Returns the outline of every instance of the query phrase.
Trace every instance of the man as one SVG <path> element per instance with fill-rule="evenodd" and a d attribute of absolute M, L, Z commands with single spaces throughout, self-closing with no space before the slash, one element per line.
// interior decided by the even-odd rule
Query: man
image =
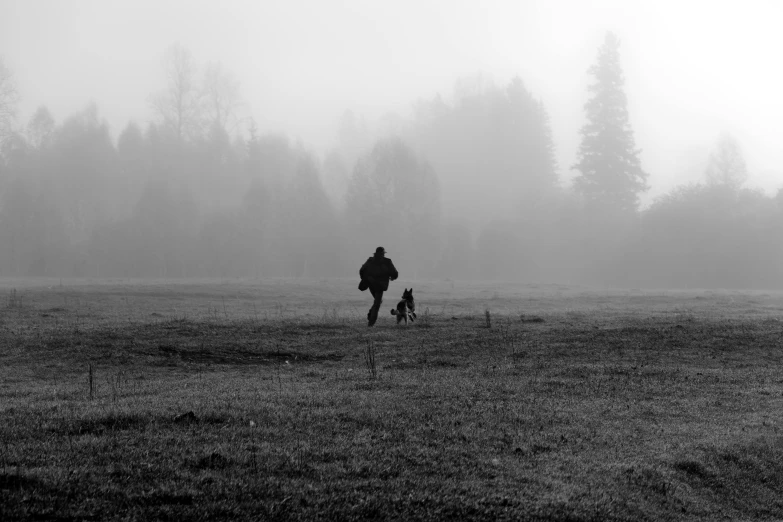
<path fill-rule="evenodd" d="M 382 247 L 378 247 L 375 252 L 374 256 L 370 257 L 362 266 L 360 270 L 361 281 L 358 288 L 363 291 L 369 288 L 374 300 L 374 302 L 368 313 L 368 326 L 373 326 L 377 320 L 380 307 L 382 303 L 382 296 L 384 291 L 388 290 L 389 281 L 398 279 L 398 273 L 391 260 L 385 257 L 386 250 Z"/>

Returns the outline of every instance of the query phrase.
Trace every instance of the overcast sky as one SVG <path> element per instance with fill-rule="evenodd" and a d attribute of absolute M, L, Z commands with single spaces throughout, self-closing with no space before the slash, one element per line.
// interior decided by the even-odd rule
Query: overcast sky
<path fill-rule="evenodd" d="M 413 101 L 440 93 L 448 100 L 457 78 L 482 73 L 501 85 L 517 74 L 550 111 L 562 176 L 569 179 L 584 118 L 586 71 L 594 61 L 606 30 L 612 30 L 622 38 L 621 56 L 632 120 L 645 169 L 651 173 L 652 197 L 678 183 L 699 180 L 709 150 L 722 130 L 732 132 L 742 142 L 751 173 L 750 185 L 772 191 L 783 184 L 783 0 L 698 1 L 694 0 L 616 1 L 547 0 L 533 1 L 382 0 L 180 1 L 154 0 L 0 0 L 0 54 L 15 74 L 23 99 L 20 120 L 24 123 L 37 106 L 45 103 L 59 121 L 94 100 L 116 135 L 130 118 L 142 122 L 150 118 L 149 95 L 163 88 L 162 56 L 175 41 L 190 49 L 196 62 L 220 61 L 240 80 L 242 93 L 261 130 L 282 131 L 320 153 L 332 145 L 339 116 L 346 108 L 365 116 L 370 125 L 388 112 L 408 115 Z"/>

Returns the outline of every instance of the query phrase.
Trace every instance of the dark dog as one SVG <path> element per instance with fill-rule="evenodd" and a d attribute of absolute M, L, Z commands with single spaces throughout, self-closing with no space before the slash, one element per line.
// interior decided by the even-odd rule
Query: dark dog
<path fill-rule="evenodd" d="M 405 289 L 401 300 L 397 305 L 396 309 L 391 309 L 391 314 L 397 316 L 397 325 L 404 319 L 407 326 L 408 319 L 414 322 L 416 317 L 415 308 L 415 304 L 412 289 Z"/>

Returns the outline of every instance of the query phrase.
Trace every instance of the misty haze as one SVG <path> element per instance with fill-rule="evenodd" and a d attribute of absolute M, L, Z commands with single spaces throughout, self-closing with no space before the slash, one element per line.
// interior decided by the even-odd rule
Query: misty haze
<path fill-rule="evenodd" d="M 540 520 L 783 519 L 783 478 L 779 367 L 783 313 L 783 30 L 783 3 L 771 1 L 501 1 L 196 1 L 0 0 L 0 439 L 0 520 L 65 519 L 533 519 Z"/>
<path fill-rule="evenodd" d="M 141 43 L 136 29 L 120 27 L 122 17 L 144 22 L 156 8 L 135 4 L 45 2 L 40 26 L 35 3 L 11 3 L 2 9 L 0 123 L 2 129 L 0 274 L 13 276 L 150 277 L 321 277 L 354 275 L 356 260 L 382 243 L 414 278 L 576 283 L 631 287 L 776 288 L 783 285 L 782 203 L 783 169 L 779 121 L 783 80 L 773 64 L 782 37 L 753 30 L 751 23 L 780 14 L 780 8 L 761 2 L 738 13 L 730 4 L 705 7 L 718 22 L 731 21 L 739 37 L 729 45 L 717 29 L 667 20 L 667 8 L 606 4 L 603 11 L 569 3 L 474 6 L 452 10 L 431 3 L 406 25 L 405 6 L 392 12 L 358 3 L 344 7 L 237 4 L 223 10 L 204 4 L 165 3 L 159 16 L 181 11 L 183 23 L 148 20 Z M 197 29 L 211 17 L 221 30 L 263 19 L 243 44 L 235 35 Z M 480 59 L 469 58 L 470 43 L 485 33 L 510 47 L 475 45 Z M 675 11 L 686 19 L 700 14 L 695 4 Z M 518 18 L 520 35 L 510 32 L 504 15 Z M 590 25 L 580 27 L 573 18 L 581 13 Z"/>

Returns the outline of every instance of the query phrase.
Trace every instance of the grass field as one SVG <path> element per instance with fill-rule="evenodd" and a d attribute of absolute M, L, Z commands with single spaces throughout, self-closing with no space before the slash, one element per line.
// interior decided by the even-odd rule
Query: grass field
<path fill-rule="evenodd" d="M 393 282 L 375 329 L 365 326 L 370 296 L 355 289 L 358 281 L 67 281 L 43 280 L 0 280 L 0 519 L 104 520 L 279 519 L 666 520 L 783 519 L 783 293 L 614 291 L 562 286 L 433 282 L 413 283 L 419 317 L 414 326 L 397 326 L 389 312 L 407 282 Z"/>

